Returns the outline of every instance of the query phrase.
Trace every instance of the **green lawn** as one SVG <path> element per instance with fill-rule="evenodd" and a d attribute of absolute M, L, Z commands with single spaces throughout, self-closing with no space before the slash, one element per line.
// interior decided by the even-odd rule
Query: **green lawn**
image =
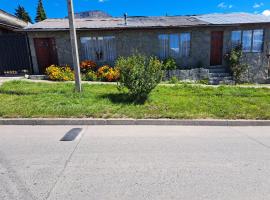
<path fill-rule="evenodd" d="M 70 83 L 35 83 L 24 81 L 13 81 L 4 83 L 0 88 L 0 117 L 10 118 L 13 117 L 84 117 L 107 118 L 167 118 L 184 119 L 198 118 L 233 119 L 270 119 L 270 89 L 262 88 L 258 89 L 252 88 L 244 88 L 223 86 L 216 88 L 181 84 L 176 86 L 158 86 L 151 94 L 149 99 L 143 105 L 131 103 L 127 95 L 118 91 L 116 85 L 83 85 L 84 92 L 80 95 L 73 92 L 74 85 Z"/>

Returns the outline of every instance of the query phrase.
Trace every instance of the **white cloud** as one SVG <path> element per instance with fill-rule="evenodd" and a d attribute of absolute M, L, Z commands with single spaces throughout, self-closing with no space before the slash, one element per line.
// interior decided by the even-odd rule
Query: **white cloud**
<path fill-rule="evenodd" d="M 219 8 L 226 9 L 230 9 L 234 6 L 230 4 L 231 5 L 229 5 L 224 2 L 222 2 L 216 6 Z"/>
<path fill-rule="evenodd" d="M 98 0 L 99 3 L 103 3 L 108 0 Z"/>
<path fill-rule="evenodd" d="M 265 5 L 263 4 L 265 3 L 255 3 L 253 6 L 253 8 L 259 8 Z"/>
<path fill-rule="evenodd" d="M 265 16 L 270 16 L 270 10 L 266 10 L 261 13 Z"/>
<path fill-rule="evenodd" d="M 223 2 L 217 5 L 219 6 L 217 7 L 222 8 L 226 8 L 226 4 Z"/>

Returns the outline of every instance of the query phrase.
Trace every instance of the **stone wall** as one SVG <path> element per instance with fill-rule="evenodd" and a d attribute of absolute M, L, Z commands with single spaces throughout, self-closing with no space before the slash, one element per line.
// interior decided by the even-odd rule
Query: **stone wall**
<path fill-rule="evenodd" d="M 209 71 L 208 69 L 200 68 L 194 68 L 196 69 L 182 70 L 172 70 L 164 71 L 164 76 L 163 80 L 166 81 L 170 80 L 171 78 L 175 77 L 179 80 L 190 80 L 194 81 L 201 80 L 209 79 Z"/>

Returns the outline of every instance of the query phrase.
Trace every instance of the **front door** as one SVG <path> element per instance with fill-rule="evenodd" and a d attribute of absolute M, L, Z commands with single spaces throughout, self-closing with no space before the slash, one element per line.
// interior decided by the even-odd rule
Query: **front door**
<path fill-rule="evenodd" d="M 211 33 L 211 49 L 210 64 L 211 66 L 220 65 L 222 64 L 223 44 L 223 31 L 214 31 L 212 32 Z"/>
<path fill-rule="evenodd" d="M 53 64 L 57 65 L 58 63 L 57 53 L 56 49 L 55 40 L 54 38 L 34 38 L 34 41 L 37 59 L 38 64 L 40 73 L 44 73 L 46 68 Z"/>

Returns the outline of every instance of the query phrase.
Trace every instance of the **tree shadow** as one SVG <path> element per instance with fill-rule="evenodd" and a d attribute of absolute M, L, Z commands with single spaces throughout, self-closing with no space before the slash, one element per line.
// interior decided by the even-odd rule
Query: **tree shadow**
<path fill-rule="evenodd" d="M 145 98 L 138 99 L 134 98 L 135 97 L 127 93 L 108 93 L 110 94 L 106 94 L 99 96 L 102 98 L 109 99 L 112 103 L 121 104 L 131 104 L 140 105 L 144 104 L 147 99 Z"/>

